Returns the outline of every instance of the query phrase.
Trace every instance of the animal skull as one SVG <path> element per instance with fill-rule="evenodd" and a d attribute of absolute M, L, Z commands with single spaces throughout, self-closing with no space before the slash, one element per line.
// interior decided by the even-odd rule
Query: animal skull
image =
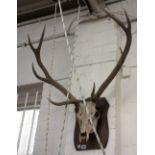
<path fill-rule="evenodd" d="M 89 135 L 93 133 L 93 128 L 90 121 L 88 114 L 87 114 L 85 105 L 82 103 L 80 103 L 77 110 L 77 107 L 76 110 L 76 116 L 80 131 L 79 136 L 79 138 L 80 142 L 84 140 L 85 141 L 87 142 L 89 139 Z M 96 129 L 97 127 L 98 121 L 100 117 L 100 115 L 97 109 L 96 108 L 96 104 L 94 102 L 90 101 L 87 102 L 87 107 L 89 111 L 89 113 L 92 119 L 93 125 L 94 125 Z"/>

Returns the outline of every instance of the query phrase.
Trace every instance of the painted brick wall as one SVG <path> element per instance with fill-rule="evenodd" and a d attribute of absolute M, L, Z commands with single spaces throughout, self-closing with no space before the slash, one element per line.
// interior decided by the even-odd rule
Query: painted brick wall
<path fill-rule="evenodd" d="M 72 91 L 76 93 L 76 97 L 77 96 L 81 97 L 81 94 L 79 92 L 78 85 L 79 85 L 76 80 L 77 76 L 78 76 L 80 80 L 79 82 L 80 82 L 84 96 L 90 96 L 94 81 L 96 84 L 96 90 L 99 86 L 107 76 L 112 69 L 115 63 L 115 60 L 117 48 L 116 44 L 117 40 L 116 34 L 116 30 L 112 21 L 112 20 L 107 19 L 103 20 L 103 19 L 95 22 L 91 22 L 80 24 L 76 33 L 76 37 L 74 47 L 75 59 L 75 63 L 77 70 L 77 75 L 75 73 L 73 76 L 72 82 L 73 84 Z M 108 117 L 110 134 L 108 145 L 106 149 L 106 152 L 110 155 L 114 154 L 115 148 L 115 97 L 114 88 L 115 82 L 113 81 L 110 86 L 103 95 L 107 97 L 107 98 L 110 103 L 110 109 L 108 113 Z M 79 154 L 82 152 L 77 152 L 74 147 L 73 145 L 72 147 L 68 147 L 66 154 Z M 96 150 L 94 151 L 88 151 L 82 153 L 84 154 L 102 154 L 101 151 Z M 70 134 L 70 142 L 73 138 L 73 134 Z M 69 142 L 65 142 L 67 143 L 65 144 L 70 146 Z M 74 127 L 72 127 L 72 132 L 74 131 Z M 70 128 L 69 125 L 68 128 Z"/>

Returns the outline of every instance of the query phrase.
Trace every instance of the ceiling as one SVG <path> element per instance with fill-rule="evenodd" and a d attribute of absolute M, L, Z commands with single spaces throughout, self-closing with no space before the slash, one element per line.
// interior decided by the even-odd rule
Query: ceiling
<path fill-rule="evenodd" d="M 57 0 L 17 0 L 17 23 L 19 23 L 33 19 L 45 16 L 54 14 L 55 6 L 56 5 L 54 5 Z M 77 0 L 61 0 L 62 2 L 62 7 L 63 11 L 66 11 L 74 9 L 78 7 L 78 5 Z M 113 3 L 123 1 L 121 0 L 105 0 L 106 4 L 111 4 Z M 84 0 L 79 0 L 81 6 L 85 6 Z M 57 9 L 59 13 L 59 9 L 57 7 Z"/>

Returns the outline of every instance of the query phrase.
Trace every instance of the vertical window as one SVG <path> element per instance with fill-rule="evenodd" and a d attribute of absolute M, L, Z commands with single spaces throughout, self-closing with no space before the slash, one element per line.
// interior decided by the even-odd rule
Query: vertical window
<path fill-rule="evenodd" d="M 37 126 L 37 122 L 39 114 L 39 111 L 42 93 L 42 88 L 43 84 L 42 83 L 39 83 L 35 84 L 20 86 L 17 89 L 18 96 L 17 103 L 17 137 L 17 147 L 18 155 L 29 155 L 33 153 L 34 142 L 35 140 L 35 135 Z"/>

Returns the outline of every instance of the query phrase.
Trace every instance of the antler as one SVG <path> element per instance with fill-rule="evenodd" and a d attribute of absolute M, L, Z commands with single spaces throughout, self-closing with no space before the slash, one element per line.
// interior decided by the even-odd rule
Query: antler
<path fill-rule="evenodd" d="M 67 91 L 67 89 L 62 86 L 62 85 L 52 78 L 46 68 L 43 64 L 41 60 L 40 54 L 41 48 L 42 45 L 45 32 L 45 27 L 44 27 L 40 40 L 39 44 L 37 48 L 34 48 L 31 42 L 31 40 L 28 34 L 28 41 L 29 45 L 33 52 L 35 56 L 37 62 L 39 66 L 43 72 L 45 76 L 46 77 L 41 77 L 36 71 L 33 64 L 32 65 L 32 70 L 34 74 L 38 79 L 55 87 L 56 88 L 66 96 L 68 95 L 68 99 L 70 99 L 70 101 L 65 101 L 60 103 L 60 105 L 69 104 L 75 104 L 79 102 L 80 101 L 76 99 L 71 93 Z M 57 103 L 54 102 L 49 99 L 50 102 L 56 105 Z"/>
<path fill-rule="evenodd" d="M 130 49 L 132 39 L 131 28 L 131 23 L 128 16 L 126 12 L 125 11 L 125 15 L 127 20 L 127 27 L 118 19 L 113 15 L 108 12 L 109 11 L 104 10 L 110 18 L 112 18 L 122 29 L 125 32 L 126 36 L 126 42 L 123 52 L 121 48 L 121 56 L 118 61 L 116 65 L 105 81 L 103 82 L 96 93 L 95 92 L 95 83 L 91 94 L 91 97 L 86 98 L 86 101 L 94 100 L 100 97 L 101 95 L 107 87 L 115 77 L 121 68 L 125 60 Z M 40 57 L 40 53 L 43 40 L 45 31 L 45 27 L 44 27 L 40 40 L 39 44 L 37 48 L 34 48 L 31 42 L 29 35 L 28 36 L 28 42 L 34 54 L 36 59 L 39 66 L 43 72 L 45 76 L 46 77 L 43 77 L 39 76 L 35 69 L 33 63 L 32 65 L 32 69 L 34 74 L 38 79 L 55 87 L 56 88 L 66 96 L 68 95 L 68 98 L 69 100 L 57 103 L 48 98 L 49 102 L 50 102 L 55 105 L 60 106 L 70 104 L 74 104 L 76 107 L 81 101 L 82 103 L 82 100 L 78 100 L 59 83 L 52 78 L 47 70 L 43 64 Z"/>
<path fill-rule="evenodd" d="M 83 101 L 81 100 L 77 100 L 73 99 L 72 101 L 72 99 L 67 101 L 60 102 L 56 102 L 52 101 L 49 97 L 48 100 L 48 101 L 53 104 L 57 106 L 67 105 L 70 104 L 74 104 L 76 106 L 81 102 Z"/>
<path fill-rule="evenodd" d="M 101 95 L 107 87 L 115 77 L 121 68 L 125 60 L 130 49 L 132 39 L 131 28 L 131 23 L 128 16 L 126 12 L 125 13 L 126 18 L 127 22 L 127 27 L 118 19 L 113 15 L 107 11 L 105 10 L 104 10 L 110 18 L 112 18 L 122 29 L 125 33 L 126 37 L 126 42 L 125 47 L 123 51 L 120 48 L 121 52 L 121 56 L 118 61 L 116 65 L 105 81 L 103 82 L 96 93 L 95 92 L 94 98 L 97 98 L 101 96 Z"/>

